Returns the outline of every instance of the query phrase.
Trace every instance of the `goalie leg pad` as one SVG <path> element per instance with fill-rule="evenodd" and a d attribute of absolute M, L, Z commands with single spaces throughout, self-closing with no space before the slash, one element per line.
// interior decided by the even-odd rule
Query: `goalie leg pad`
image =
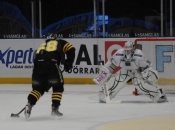
<path fill-rule="evenodd" d="M 155 70 L 151 70 L 149 71 L 150 79 L 148 79 L 154 83 L 157 83 L 158 79 L 159 79 L 158 72 Z"/>
<path fill-rule="evenodd" d="M 153 82 L 151 83 L 156 83 L 158 80 L 159 79 L 158 74 L 156 70 L 150 70 L 146 72 L 142 72 L 142 74 L 143 78 L 147 80 Z"/>
<path fill-rule="evenodd" d="M 145 82 L 145 81 L 138 78 L 134 78 L 133 81 L 134 84 L 138 90 L 138 91 L 147 96 L 152 100 L 154 101 L 152 102 L 166 102 L 168 101 L 166 96 L 163 92 L 162 90 L 158 85 L 151 82 Z"/>
<path fill-rule="evenodd" d="M 102 66 L 101 69 L 100 73 L 93 79 L 94 82 L 99 85 L 103 85 L 105 82 L 109 80 L 112 74 L 110 73 L 108 69 L 104 66 Z"/>
<path fill-rule="evenodd" d="M 119 71 L 108 80 L 109 81 L 104 84 L 108 86 L 108 88 L 110 99 L 114 98 L 121 89 L 125 86 L 126 86 L 127 81 L 131 78 L 132 74 L 130 71 L 124 70 L 122 69 Z M 99 100 L 100 102 L 104 102 L 105 103 L 106 101 L 104 93 L 103 86 L 100 88 L 99 95 Z"/>

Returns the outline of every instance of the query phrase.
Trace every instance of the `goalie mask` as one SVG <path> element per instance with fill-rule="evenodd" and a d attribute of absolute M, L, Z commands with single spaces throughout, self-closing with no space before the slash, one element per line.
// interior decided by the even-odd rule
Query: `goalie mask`
<path fill-rule="evenodd" d="M 127 41 L 124 46 L 123 49 L 125 50 L 125 54 L 128 60 L 129 59 L 131 58 L 133 51 L 134 53 L 135 47 L 134 42 L 130 41 Z"/>

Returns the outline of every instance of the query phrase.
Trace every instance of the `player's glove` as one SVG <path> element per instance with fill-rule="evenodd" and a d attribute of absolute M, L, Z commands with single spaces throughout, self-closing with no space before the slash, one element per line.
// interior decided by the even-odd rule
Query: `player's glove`
<path fill-rule="evenodd" d="M 66 59 L 64 64 L 64 68 L 65 72 L 67 72 L 73 68 L 72 63 L 71 63 Z"/>

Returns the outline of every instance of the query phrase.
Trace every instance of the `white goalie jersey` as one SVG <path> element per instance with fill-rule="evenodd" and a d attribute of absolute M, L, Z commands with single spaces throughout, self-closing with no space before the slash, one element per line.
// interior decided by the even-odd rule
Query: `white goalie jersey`
<path fill-rule="evenodd" d="M 133 71 L 131 70 L 136 70 L 147 71 L 152 69 L 151 64 L 151 62 L 145 58 L 143 52 L 141 50 L 135 49 L 136 50 L 132 53 L 130 58 L 127 58 L 125 54 L 125 50 L 123 49 L 121 49 L 117 51 L 112 57 L 105 65 L 106 69 L 107 67 L 112 74 L 113 72 L 117 67 L 121 67 L 123 69 L 129 70 Z"/>

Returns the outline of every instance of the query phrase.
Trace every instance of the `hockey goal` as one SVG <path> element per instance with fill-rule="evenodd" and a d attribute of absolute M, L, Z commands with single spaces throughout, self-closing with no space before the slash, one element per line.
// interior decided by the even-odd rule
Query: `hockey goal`
<path fill-rule="evenodd" d="M 160 87 L 162 87 L 165 92 L 168 93 L 175 93 L 175 38 L 139 38 L 141 39 L 136 39 L 135 42 L 137 44 L 139 49 L 141 49 L 144 53 L 147 59 L 151 61 L 153 68 L 157 70 L 159 74 L 159 79 L 157 83 Z M 133 94 L 138 95 L 139 93 L 137 89 L 136 88 L 133 92 Z"/>

